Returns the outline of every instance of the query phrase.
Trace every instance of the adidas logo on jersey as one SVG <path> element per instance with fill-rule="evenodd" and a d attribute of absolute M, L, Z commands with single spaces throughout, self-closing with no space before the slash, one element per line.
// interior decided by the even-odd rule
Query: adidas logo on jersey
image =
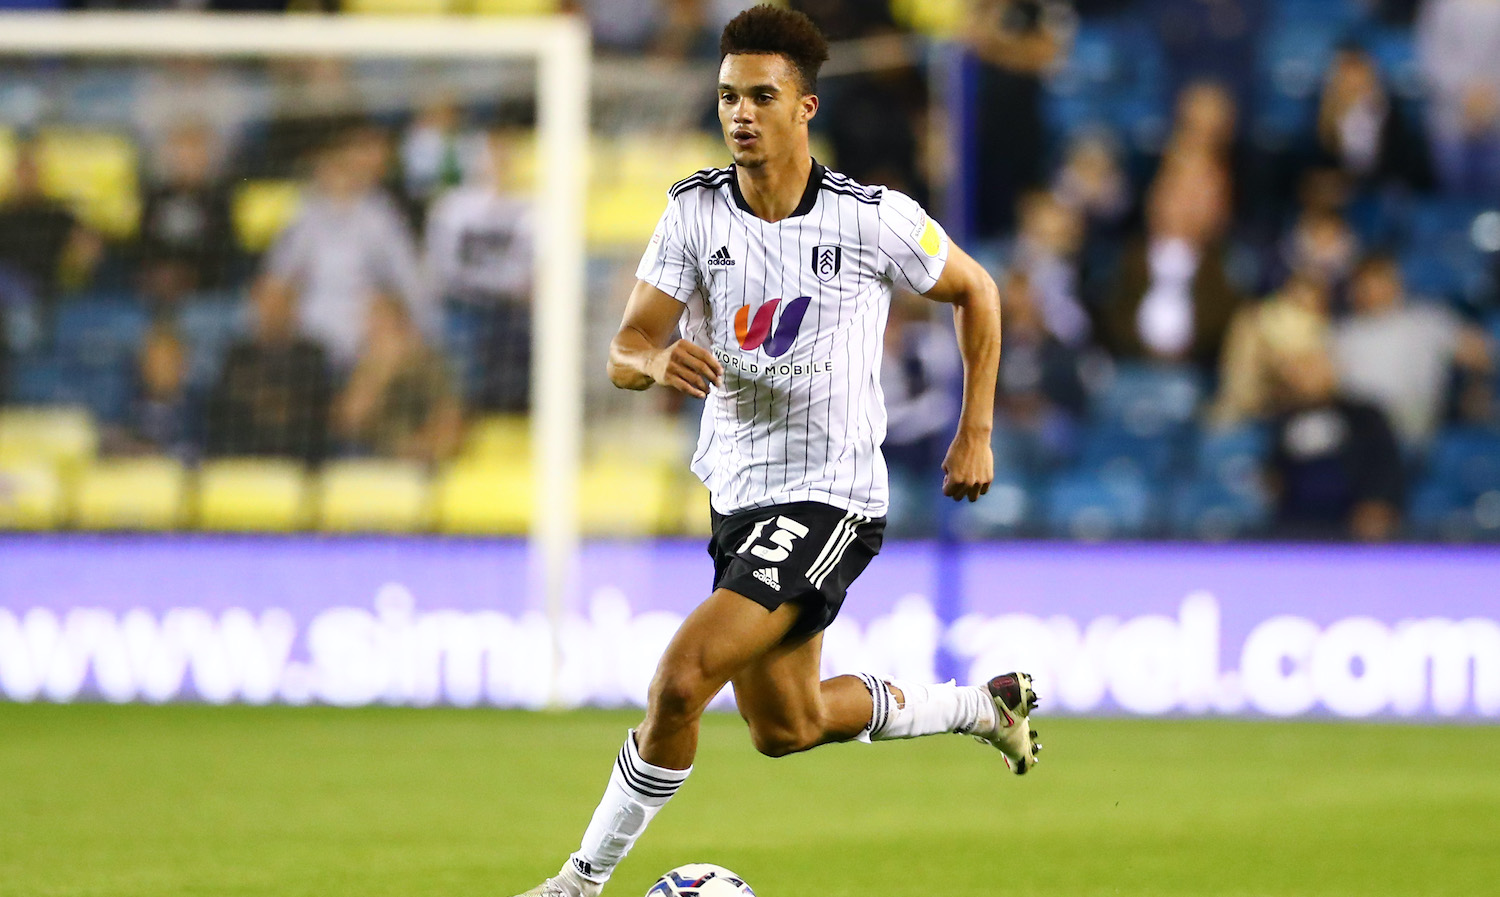
<path fill-rule="evenodd" d="M 736 264 L 735 260 L 731 258 L 727 246 L 721 246 L 721 248 L 711 255 L 708 261 L 709 267 L 730 267 Z"/>
<path fill-rule="evenodd" d="M 778 593 L 781 589 L 778 572 L 775 568 L 762 568 L 755 571 L 753 575 L 757 578 L 771 587 Z"/>

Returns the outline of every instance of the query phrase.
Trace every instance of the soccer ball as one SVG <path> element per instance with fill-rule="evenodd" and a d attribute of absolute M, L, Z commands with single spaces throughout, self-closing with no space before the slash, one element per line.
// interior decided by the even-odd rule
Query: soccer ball
<path fill-rule="evenodd" d="M 736 874 L 720 866 L 709 864 L 688 864 L 672 870 L 663 875 L 647 893 L 646 897 L 755 897 L 754 891 Z"/>

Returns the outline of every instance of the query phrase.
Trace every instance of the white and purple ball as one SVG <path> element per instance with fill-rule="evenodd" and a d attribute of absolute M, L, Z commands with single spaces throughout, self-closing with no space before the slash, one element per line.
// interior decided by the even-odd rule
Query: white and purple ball
<path fill-rule="evenodd" d="M 667 872 L 648 891 L 646 897 L 755 897 L 754 891 L 736 874 L 722 867 L 711 864 L 688 864 Z"/>

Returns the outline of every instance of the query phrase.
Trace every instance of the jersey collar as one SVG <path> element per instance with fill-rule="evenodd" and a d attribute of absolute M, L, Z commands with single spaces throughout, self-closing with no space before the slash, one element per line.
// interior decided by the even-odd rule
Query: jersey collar
<path fill-rule="evenodd" d="M 826 169 L 813 158 L 807 185 L 797 207 L 788 217 L 799 217 L 807 214 L 814 208 Z M 735 205 L 741 210 L 751 215 L 755 214 L 746 201 L 738 185 L 736 166 L 731 164 L 731 175 L 729 185 Z"/>

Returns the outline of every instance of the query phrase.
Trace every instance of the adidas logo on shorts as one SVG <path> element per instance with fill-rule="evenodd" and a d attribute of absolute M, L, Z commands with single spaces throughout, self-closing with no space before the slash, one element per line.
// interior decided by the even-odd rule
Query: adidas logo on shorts
<path fill-rule="evenodd" d="M 721 246 L 721 248 L 711 255 L 707 262 L 709 267 L 730 267 L 736 264 L 735 260 L 731 258 L 727 246 Z"/>
<path fill-rule="evenodd" d="M 778 572 L 775 568 L 762 568 L 755 571 L 753 575 L 757 578 L 771 587 L 778 593 L 781 589 Z"/>

